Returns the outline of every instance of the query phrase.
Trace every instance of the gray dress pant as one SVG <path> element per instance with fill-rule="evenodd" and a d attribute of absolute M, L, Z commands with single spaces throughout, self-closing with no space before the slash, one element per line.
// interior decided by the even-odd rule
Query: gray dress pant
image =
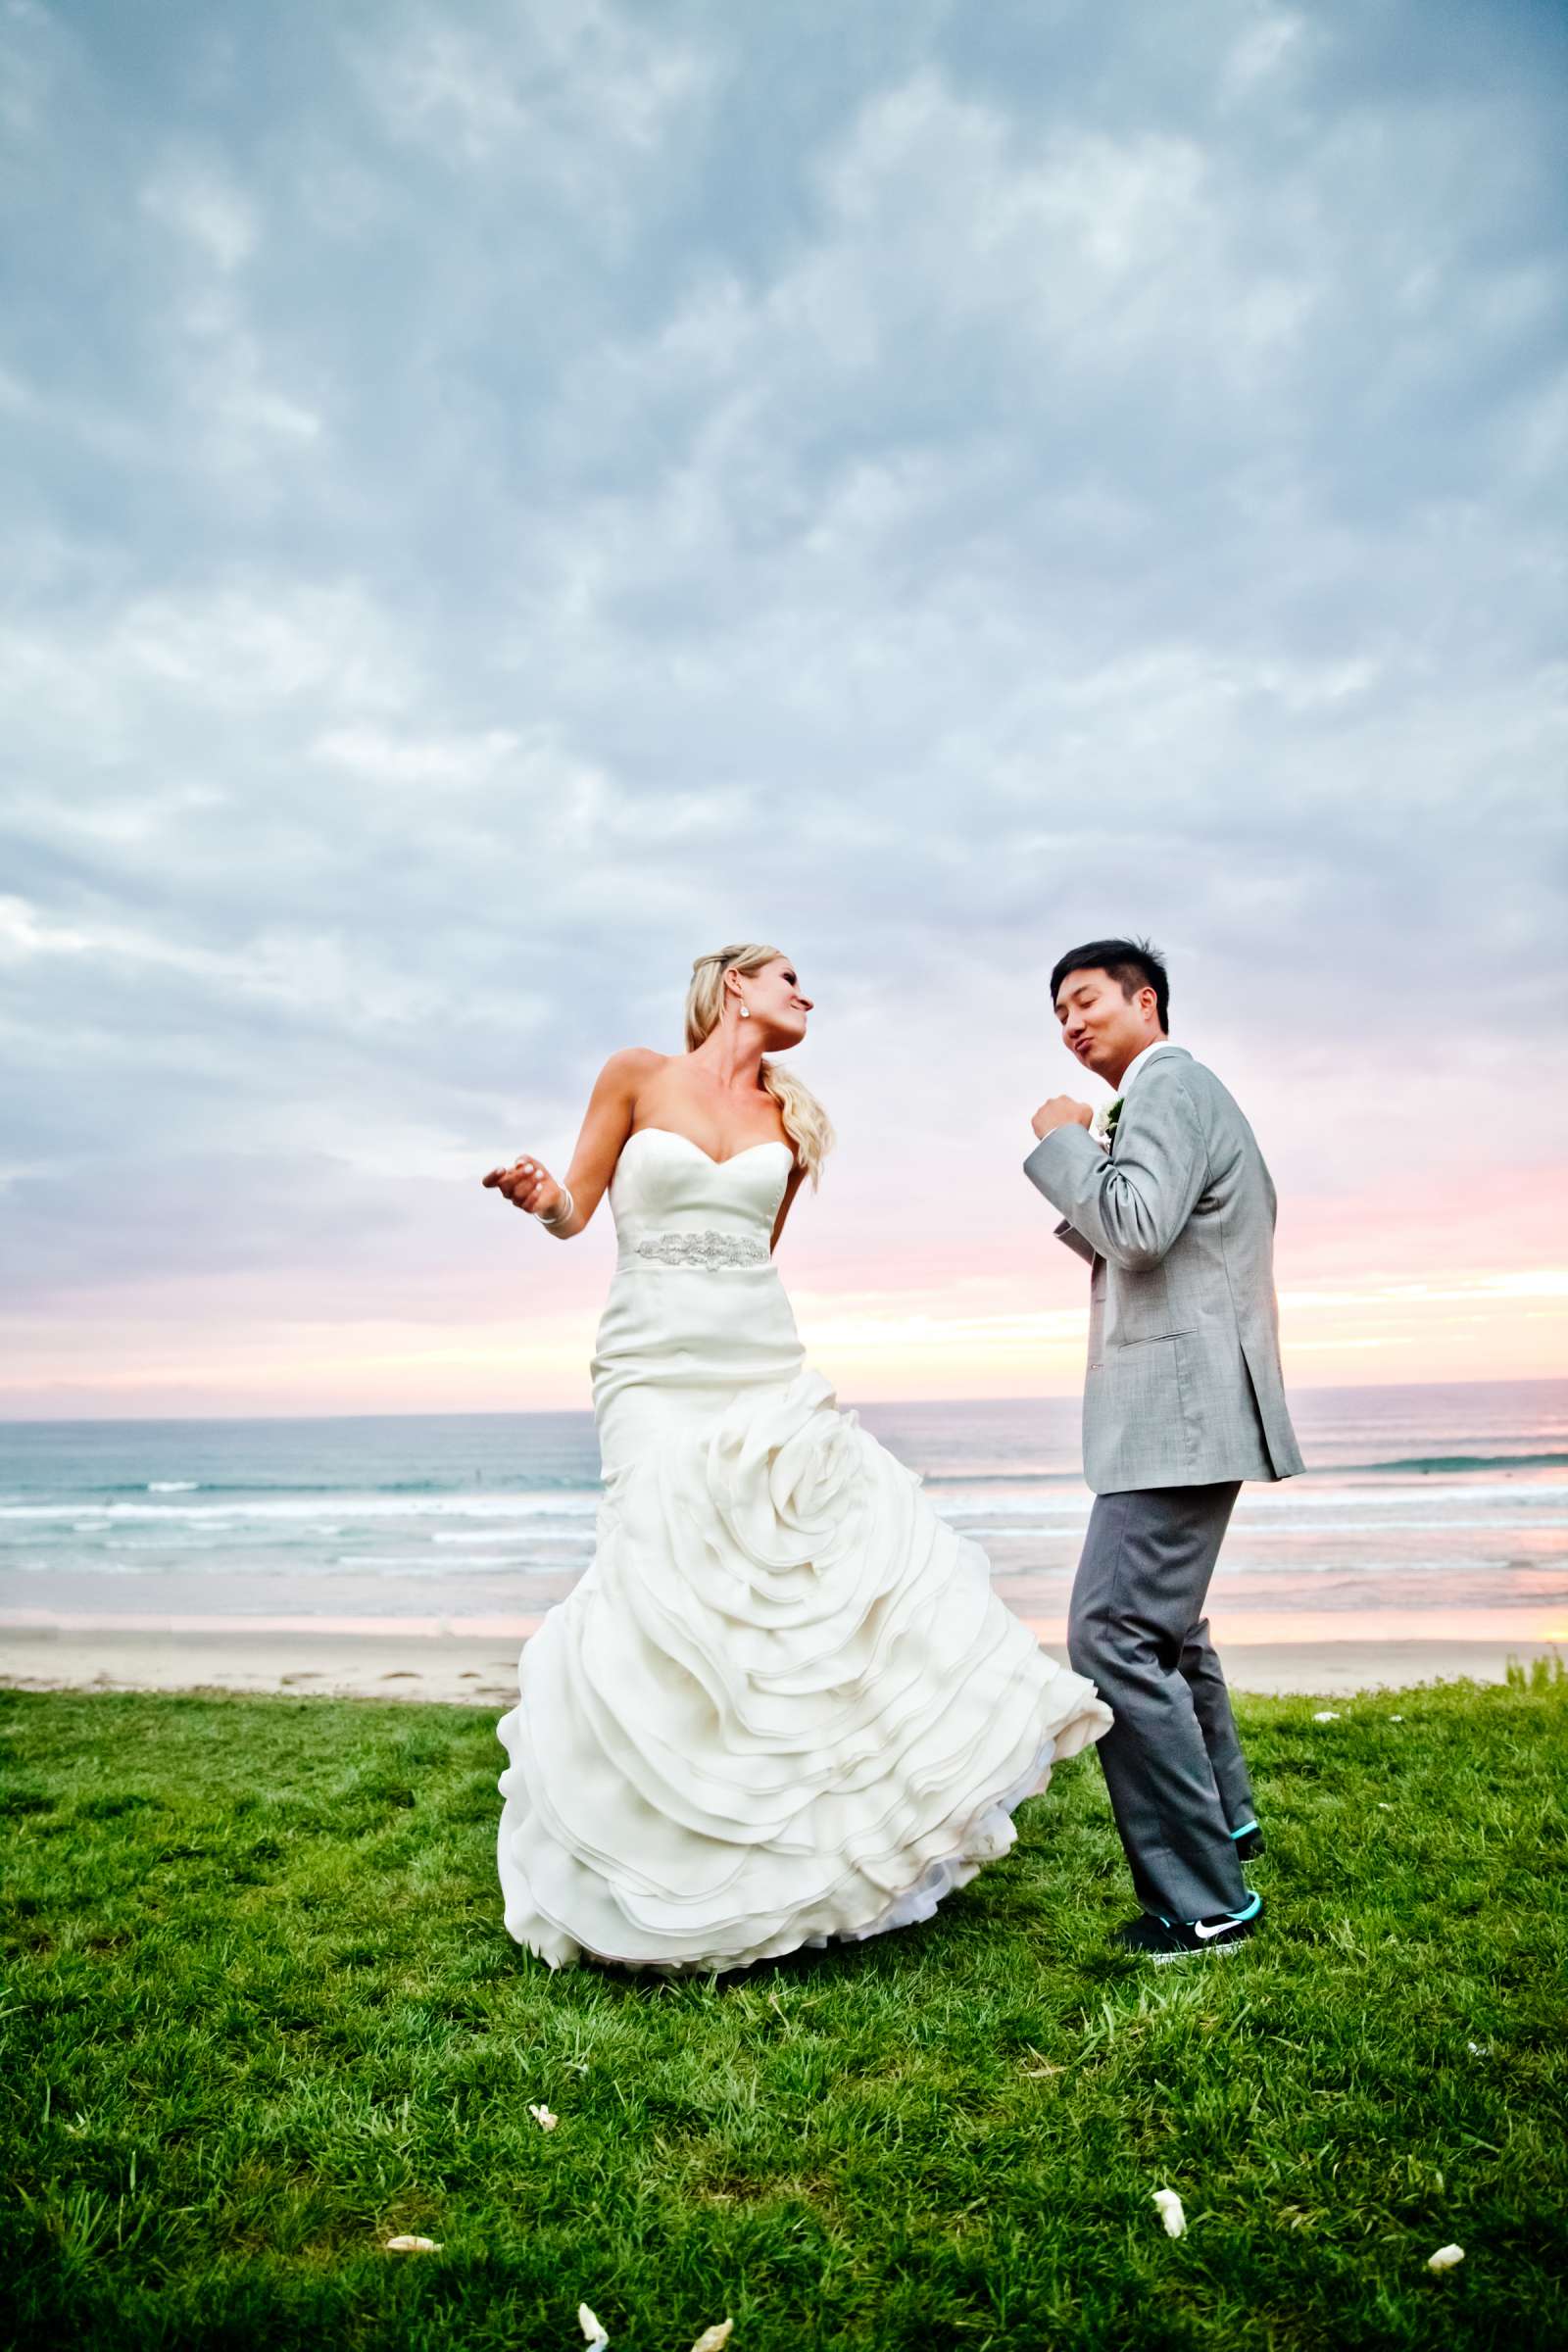
<path fill-rule="evenodd" d="M 1116 1720 L 1097 1747 L 1139 1901 L 1147 1911 L 1187 1923 L 1245 1906 L 1248 1899 L 1231 1831 L 1256 1818 L 1224 1678 L 1202 1613 L 1211 1574 L 1240 1489 L 1239 1482 L 1103 1494 L 1095 1501 L 1070 1605 L 1068 1644 L 1072 1667 L 1094 1681 Z"/>

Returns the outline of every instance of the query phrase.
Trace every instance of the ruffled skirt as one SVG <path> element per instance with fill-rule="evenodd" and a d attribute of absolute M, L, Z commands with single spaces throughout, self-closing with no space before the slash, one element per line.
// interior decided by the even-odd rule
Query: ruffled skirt
<path fill-rule="evenodd" d="M 808 1369 L 784 1384 L 742 1390 L 716 1417 L 665 1439 L 608 1479 L 593 1565 L 521 1653 L 519 1702 L 498 1728 L 507 1751 L 498 1855 L 508 1932 L 554 1967 L 591 1956 L 643 1969 L 724 1971 L 834 1938 L 863 1938 L 922 1918 L 1013 1842 L 1012 1809 L 1111 1723 L 1091 1683 L 1051 1660 L 992 1591 L 986 1555 L 934 1513 L 917 1479 L 836 1406 L 829 1385 Z"/>

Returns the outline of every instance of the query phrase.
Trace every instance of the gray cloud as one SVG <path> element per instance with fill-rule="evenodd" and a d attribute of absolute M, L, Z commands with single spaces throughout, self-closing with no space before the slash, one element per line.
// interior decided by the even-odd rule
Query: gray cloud
<path fill-rule="evenodd" d="M 569 1136 L 591 1068 L 615 1044 L 672 1042 L 688 958 L 724 936 L 780 935 L 823 1005 L 810 1058 L 847 1134 L 840 1208 L 816 1227 L 816 1267 L 929 1237 L 932 1210 L 906 1169 L 961 1142 L 997 1154 L 999 1241 L 1027 1230 L 1010 1158 L 1027 1096 L 1055 1076 L 1041 987 L 1059 945 L 1111 924 L 1151 929 L 1173 953 L 1183 1029 L 1264 1093 L 1281 1181 L 1319 1198 L 1392 1185 L 1420 1134 L 1420 1182 L 1501 1181 L 1568 1146 L 1547 1101 L 1520 1133 L 1511 1093 L 1556 1067 L 1562 1009 L 1561 476 L 1568 427 L 1561 26 L 1549 11 L 1299 10 L 1210 0 L 1187 10 L 806 8 L 746 23 L 715 6 L 271 11 L 267 22 L 174 6 L 129 35 L 114 10 L 19 4 L 6 14 L 0 102 L 13 291 L 0 349 L 8 582 L 0 603 L 0 1054 L 11 1298 L 34 1307 L 169 1269 L 319 1282 L 370 1313 L 412 1262 L 477 1282 L 495 1232 L 458 1206 L 464 1153 Z"/>

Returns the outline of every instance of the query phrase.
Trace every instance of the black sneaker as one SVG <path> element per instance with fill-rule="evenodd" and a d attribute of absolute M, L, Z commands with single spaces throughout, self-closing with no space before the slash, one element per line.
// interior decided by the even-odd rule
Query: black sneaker
<path fill-rule="evenodd" d="M 1172 1922 L 1146 1912 L 1113 1933 L 1112 1945 L 1131 1955 L 1150 1958 L 1158 1966 L 1194 1955 L 1230 1950 L 1254 1933 L 1262 1915 L 1262 1899 L 1253 1892 L 1246 1909 L 1239 1913 L 1225 1913 L 1194 1923 Z"/>
<path fill-rule="evenodd" d="M 1231 1831 L 1230 1835 L 1239 1859 L 1245 1863 L 1258 1858 L 1265 1850 L 1265 1844 L 1260 1828 L 1254 1820 Z"/>

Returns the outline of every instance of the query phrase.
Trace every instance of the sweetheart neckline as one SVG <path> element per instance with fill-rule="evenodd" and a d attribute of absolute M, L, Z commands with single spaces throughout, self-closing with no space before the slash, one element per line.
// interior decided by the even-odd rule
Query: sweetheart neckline
<path fill-rule="evenodd" d="M 722 1168 L 755 1152 L 771 1149 L 783 1149 L 793 1156 L 793 1148 L 781 1139 L 769 1139 L 718 1159 L 693 1139 L 679 1131 L 671 1130 L 656 1125 L 649 1125 L 632 1132 L 626 1139 L 627 1145 L 639 1135 L 650 1134 L 662 1134 L 681 1142 L 697 1152 L 715 1168 Z"/>

